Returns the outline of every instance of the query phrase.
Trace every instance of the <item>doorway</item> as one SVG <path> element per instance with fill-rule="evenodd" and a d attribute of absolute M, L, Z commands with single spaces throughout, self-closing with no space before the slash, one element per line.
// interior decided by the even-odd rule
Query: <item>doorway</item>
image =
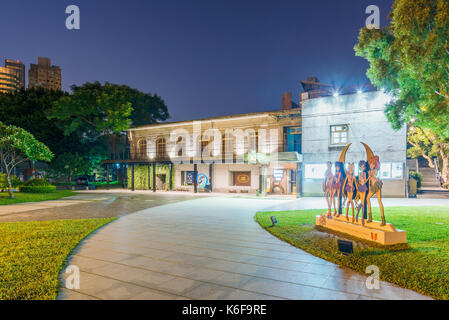
<path fill-rule="evenodd" d="M 156 186 L 157 190 L 166 190 L 166 174 L 157 174 L 156 177 Z"/>

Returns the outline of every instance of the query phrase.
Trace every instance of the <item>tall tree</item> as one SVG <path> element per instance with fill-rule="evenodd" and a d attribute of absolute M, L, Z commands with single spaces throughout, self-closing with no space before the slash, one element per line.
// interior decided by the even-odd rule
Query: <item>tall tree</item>
<path fill-rule="evenodd" d="M 89 172 L 93 170 L 98 163 L 107 156 L 107 139 L 98 139 L 95 141 L 89 141 L 82 138 L 76 131 L 66 135 L 63 129 L 63 124 L 53 119 L 48 119 L 46 113 L 51 108 L 54 103 L 63 97 L 69 96 L 69 94 L 60 91 L 48 90 L 41 88 L 23 90 L 8 94 L 0 94 L 0 121 L 6 124 L 23 128 L 32 134 L 37 139 L 46 145 L 55 155 L 52 161 L 51 166 L 57 161 L 56 167 L 60 168 L 60 160 L 68 157 L 58 158 L 67 153 L 77 154 L 83 157 L 86 163 L 90 163 Z"/>
<path fill-rule="evenodd" d="M 59 121 L 66 135 L 76 132 L 87 140 L 95 140 L 101 137 L 109 137 L 113 154 L 115 151 L 115 145 L 116 137 L 132 126 L 145 124 L 149 124 L 166 120 L 169 116 L 167 108 L 164 102 L 159 96 L 141 92 L 125 85 L 121 85 L 111 84 L 107 82 L 103 85 L 99 82 L 87 83 L 81 86 L 72 86 L 73 95 L 63 97 L 53 105 L 53 107 L 47 113 L 48 119 L 55 119 Z"/>
<path fill-rule="evenodd" d="M 426 130 L 430 136 L 437 137 L 436 149 L 430 149 L 442 159 L 442 176 L 445 181 L 449 183 L 449 32 L 449 2 L 445 0 L 395 0 L 390 16 L 391 22 L 389 26 L 381 29 L 371 29 L 365 28 L 360 31 L 359 42 L 355 47 L 356 55 L 363 57 L 371 64 L 366 74 L 377 88 L 382 88 L 394 96 L 393 101 L 387 106 L 386 115 L 394 128 L 398 129 L 407 123 Z"/>
<path fill-rule="evenodd" d="M 37 161 L 44 161 L 49 162 L 54 156 L 47 146 L 37 140 L 32 134 L 21 128 L 10 125 L 6 125 L 0 122 L 0 165 L 5 171 L 8 184 L 8 190 L 10 198 L 13 198 L 11 174 L 15 167 L 21 163 L 28 160 Z"/>

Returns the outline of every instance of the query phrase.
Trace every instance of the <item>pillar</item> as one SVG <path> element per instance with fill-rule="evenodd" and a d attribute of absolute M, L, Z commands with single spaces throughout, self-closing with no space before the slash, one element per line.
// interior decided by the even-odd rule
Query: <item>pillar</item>
<path fill-rule="evenodd" d="M 209 166 L 209 181 L 210 187 L 209 185 L 210 191 L 211 193 L 213 190 L 213 163 L 210 163 Z"/>
<path fill-rule="evenodd" d="M 267 168 L 266 166 L 262 166 L 260 169 L 261 180 L 260 193 L 261 196 L 266 196 L 266 174 Z"/>
<path fill-rule="evenodd" d="M 197 193 L 198 191 L 198 181 L 197 183 L 198 171 L 197 165 L 195 162 L 194 167 L 194 193 Z"/>
<path fill-rule="evenodd" d="M 299 198 L 302 196 L 302 168 L 300 163 L 297 163 L 297 167 L 296 174 L 297 174 L 296 181 L 296 197 Z"/>
<path fill-rule="evenodd" d="M 169 189 L 170 191 L 173 190 L 173 165 L 174 164 L 170 163 L 170 167 L 169 180 Z"/>

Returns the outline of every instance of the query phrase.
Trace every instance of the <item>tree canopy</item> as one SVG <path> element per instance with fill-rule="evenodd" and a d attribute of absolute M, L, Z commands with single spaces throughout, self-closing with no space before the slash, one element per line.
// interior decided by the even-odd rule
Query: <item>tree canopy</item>
<path fill-rule="evenodd" d="M 443 168 L 445 177 L 449 180 L 449 161 L 448 157 L 449 149 L 449 97 L 449 2 L 445 0 L 395 0 L 390 16 L 391 24 L 383 29 L 371 29 L 365 28 L 360 31 L 358 43 L 355 47 L 356 54 L 368 60 L 370 67 L 367 72 L 367 76 L 376 87 L 381 88 L 395 96 L 393 100 L 387 107 L 386 115 L 395 130 L 406 124 L 432 131 L 429 135 L 437 137 L 443 143 L 438 143 L 440 148 L 437 153 L 441 156 L 444 163 Z"/>
<path fill-rule="evenodd" d="M 58 120 L 66 135 L 77 132 L 84 137 L 91 139 L 95 139 L 103 135 L 118 134 L 128 129 L 133 125 L 148 124 L 160 121 L 166 120 L 169 116 L 167 108 L 163 100 L 158 96 L 140 92 L 125 85 L 121 85 L 111 84 L 107 82 L 103 85 L 99 82 L 87 83 L 81 86 L 71 86 L 73 94 L 63 97 L 52 105 L 54 106 L 47 113 L 48 118 Z"/>
<path fill-rule="evenodd" d="M 9 193 L 11 198 L 13 197 L 12 193 L 11 174 L 14 168 L 19 164 L 27 160 L 36 161 L 43 161 L 50 162 L 54 156 L 48 147 L 44 144 L 40 142 L 29 132 L 21 128 L 11 125 L 6 125 L 0 122 L 0 158 L 1 166 L 6 172 L 9 188 Z"/>

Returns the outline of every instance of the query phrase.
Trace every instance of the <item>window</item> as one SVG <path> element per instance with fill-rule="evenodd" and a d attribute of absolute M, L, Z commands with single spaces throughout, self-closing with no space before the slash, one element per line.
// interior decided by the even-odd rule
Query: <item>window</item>
<path fill-rule="evenodd" d="M 330 128 L 330 144 L 333 145 L 346 145 L 348 142 L 348 125 L 332 125 Z"/>
<path fill-rule="evenodd" d="M 147 141 L 144 139 L 140 139 L 138 143 L 138 159 L 144 159 L 147 155 Z"/>
<path fill-rule="evenodd" d="M 306 164 L 305 167 L 305 178 L 308 179 L 324 179 L 326 170 L 327 170 L 327 164 Z"/>
<path fill-rule="evenodd" d="M 190 186 L 194 184 L 194 171 L 181 171 L 181 185 L 184 186 Z"/>
<path fill-rule="evenodd" d="M 296 152 L 301 153 L 301 142 L 302 128 L 300 127 L 285 127 L 284 130 L 284 152 Z"/>
<path fill-rule="evenodd" d="M 157 157 L 165 157 L 166 155 L 166 144 L 165 139 L 162 138 L 157 140 L 156 147 Z"/>
<path fill-rule="evenodd" d="M 403 173 L 403 167 L 404 169 L 403 163 L 397 162 L 392 163 L 388 162 L 384 163 L 381 163 L 380 169 L 379 172 L 379 178 L 382 179 L 403 179 L 404 174 Z"/>
<path fill-rule="evenodd" d="M 233 186 L 246 186 L 250 187 L 251 185 L 251 172 L 249 171 L 247 172 L 233 172 Z"/>

